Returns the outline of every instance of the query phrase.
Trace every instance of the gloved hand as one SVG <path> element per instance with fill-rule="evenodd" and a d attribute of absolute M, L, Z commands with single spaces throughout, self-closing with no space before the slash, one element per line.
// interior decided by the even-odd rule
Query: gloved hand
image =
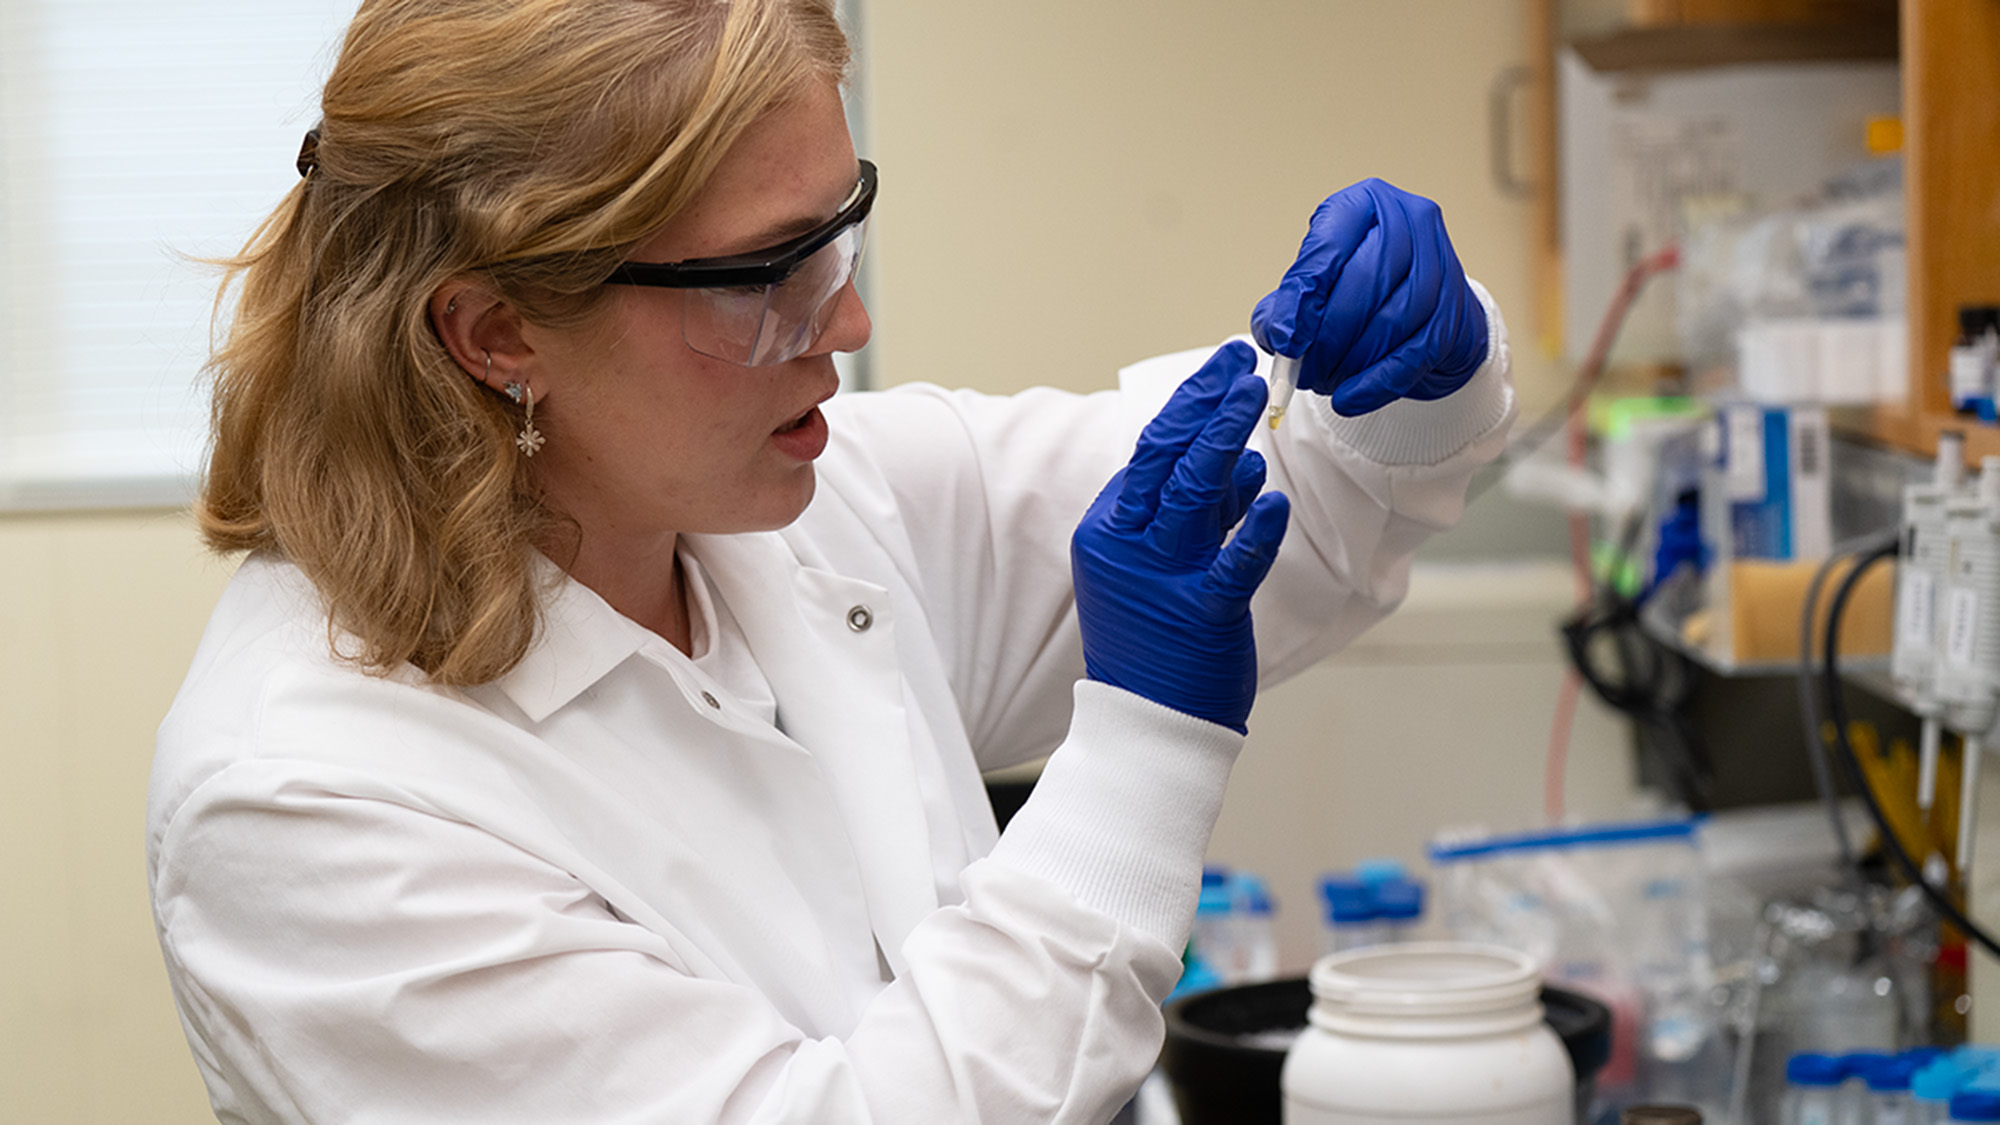
<path fill-rule="evenodd" d="M 1280 494 L 1260 495 L 1266 471 L 1261 455 L 1242 447 L 1263 413 L 1267 388 L 1254 374 L 1255 354 L 1239 341 L 1219 349 L 1176 393 L 1143 432 L 1131 461 L 1104 487 L 1071 539 L 1073 575 L 1088 676 L 1173 709 L 1244 732 L 1256 689 L 1256 660 L 1249 600 L 1271 567 L 1288 522 L 1289 501 Z M 1242 528 L 1226 546 L 1223 538 L 1241 520 Z"/>
<path fill-rule="evenodd" d="M 1461 387 L 1484 361 L 1488 345 L 1487 314 L 1467 282 L 1435 203 L 1371 178 L 1334 194 L 1316 209 L 1298 256 L 1276 289 L 1257 304 L 1252 317 L 1253 336 L 1267 351 L 1302 358 L 1298 386 L 1330 396 L 1334 410 L 1344 415 L 1366 414 L 1399 398 L 1437 399 Z"/>

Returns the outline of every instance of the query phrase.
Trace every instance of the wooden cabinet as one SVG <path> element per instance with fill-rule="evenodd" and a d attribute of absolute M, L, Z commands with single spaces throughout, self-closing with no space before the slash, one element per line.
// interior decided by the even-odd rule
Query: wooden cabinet
<path fill-rule="evenodd" d="M 1555 184 L 1554 63 L 1555 44 L 1566 43 L 1598 69 L 1668 71 L 1729 64 L 1838 59 L 1899 58 L 1901 63 L 1909 263 L 1910 395 L 1903 405 L 1848 412 L 1838 422 L 1842 428 L 1921 455 L 1932 454 L 1940 429 L 1966 429 L 1969 456 L 2000 455 L 2000 427 L 1967 425 L 1949 410 L 1943 376 L 1960 304 L 2000 304 L 2000 0 L 1784 0 L 1539 0 L 1531 26 L 1541 134 L 1537 160 L 1542 184 Z M 1561 338 L 1561 237 L 1552 189 L 1545 191 L 1538 234 L 1541 256 L 1537 337 L 1546 345 Z"/>
<path fill-rule="evenodd" d="M 1878 409 L 1848 421 L 1851 426 L 1883 441 L 1922 454 L 1934 453 L 1939 430 L 1959 427 L 1967 432 L 1969 457 L 2000 455 L 2000 428 L 1964 424 L 1950 412 L 1943 378 L 1960 304 L 2000 303 L 2000 0 L 1905 0 L 1901 14 L 1909 291 L 1911 395 L 1904 406 Z"/>

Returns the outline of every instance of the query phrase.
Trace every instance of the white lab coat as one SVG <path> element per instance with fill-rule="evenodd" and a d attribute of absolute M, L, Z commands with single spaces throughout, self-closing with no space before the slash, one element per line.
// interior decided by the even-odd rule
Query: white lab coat
<path fill-rule="evenodd" d="M 999 399 L 922 387 L 835 399 L 816 501 L 796 525 L 774 534 L 684 537 L 708 629 L 746 644 L 771 698 L 749 698 L 559 575 L 536 645 L 507 677 L 470 691 L 427 686 L 416 672 L 373 678 L 329 657 L 327 624 L 308 583 L 282 560 L 250 558 L 224 596 L 160 737 L 149 805 L 148 856 L 157 925 L 184 1027 L 223 1121 L 1089 1122 L 1106 1120 L 1150 1067 L 1193 908 L 1199 865 L 1240 736 L 1082 677 L 1067 561 L 1067 534 L 1169 385 L 1206 353 L 1182 353 L 1127 372 L 1152 391 L 1079 397 L 1043 391 Z M 1389 610 L 1404 591 L 1409 551 L 1456 516 L 1468 474 L 1497 451 L 1513 412 L 1502 327 L 1494 313 L 1490 361 L 1458 395 L 1348 420 L 1308 406 L 1271 439 L 1272 484 L 1292 494 L 1295 523 L 1255 612 L 1264 673 L 1274 679 L 1311 663 Z M 978 773 L 1057 745 L 1035 797 L 998 841 Z"/>

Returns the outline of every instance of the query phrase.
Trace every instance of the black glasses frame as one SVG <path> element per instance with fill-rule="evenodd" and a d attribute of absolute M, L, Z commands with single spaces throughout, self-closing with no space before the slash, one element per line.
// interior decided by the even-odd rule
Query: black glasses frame
<path fill-rule="evenodd" d="M 811 231 L 771 247 L 742 254 L 660 263 L 623 262 L 603 283 L 680 289 L 772 285 L 783 282 L 810 256 L 868 217 L 877 193 L 878 176 L 875 164 L 859 159 L 859 179 L 852 197 L 831 220 Z"/>

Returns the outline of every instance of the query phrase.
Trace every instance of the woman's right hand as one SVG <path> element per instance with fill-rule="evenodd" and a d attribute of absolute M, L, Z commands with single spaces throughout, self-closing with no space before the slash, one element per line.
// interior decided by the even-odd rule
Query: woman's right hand
<path fill-rule="evenodd" d="M 1255 352 L 1238 341 L 1221 348 L 1183 384 L 1141 435 L 1132 459 L 1099 494 L 1072 537 L 1072 571 L 1088 676 L 1179 711 L 1246 733 L 1258 675 L 1249 600 L 1270 569 L 1287 526 L 1290 502 L 1280 493 L 1258 496 L 1266 477 L 1262 457 L 1243 447 L 1264 412 L 1267 385 L 1254 374 Z M 1224 540 L 1240 520 L 1242 526 L 1233 539 Z"/>

